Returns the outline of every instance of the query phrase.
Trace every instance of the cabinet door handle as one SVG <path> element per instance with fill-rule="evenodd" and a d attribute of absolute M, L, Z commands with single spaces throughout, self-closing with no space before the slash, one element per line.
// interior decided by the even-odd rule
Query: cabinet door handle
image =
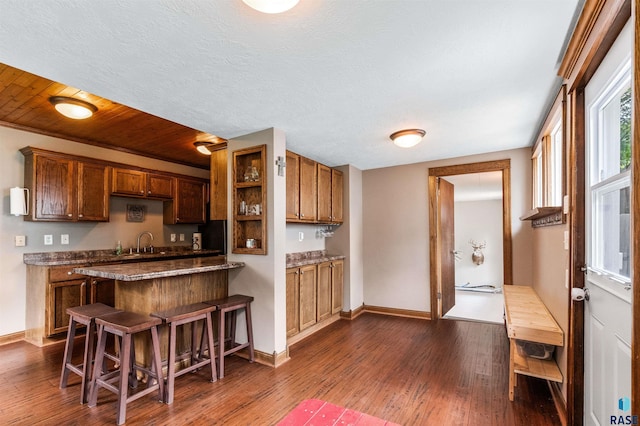
<path fill-rule="evenodd" d="M 83 214 L 79 214 L 78 217 L 81 218 L 83 217 Z"/>
<path fill-rule="evenodd" d="M 67 273 L 68 275 L 72 275 L 74 273 L 72 271 L 68 271 Z"/>
<path fill-rule="evenodd" d="M 68 217 L 72 217 L 72 216 L 71 212 L 69 215 L 68 213 Z"/>
<path fill-rule="evenodd" d="M 304 217 L 304 213 L 303 215 L 301 212 L 300 217 Z"/>
<path fill-rule="evenodd" d="M 151 195 L 152 191 L 151 193 L 151 189 L 150 191 L 149 189 L 148 194 Z"/>
<path fill-rule="evenodd" d="M 304 271 L 300 271 L 301 276 L 303 273 L 304 275 Z"/>
<path fill-rule="evenodd" d="M 295 275 L 298 275 L 299 273 L 299 271 L 295 271 Z"/>

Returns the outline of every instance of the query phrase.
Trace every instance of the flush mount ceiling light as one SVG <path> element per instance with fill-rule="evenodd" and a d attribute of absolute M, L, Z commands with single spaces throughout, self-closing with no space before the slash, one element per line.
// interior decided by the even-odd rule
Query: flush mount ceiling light
<path fill-rule="evenodd" d="M 294 7 L 300 0 L 243 0 L 243 2 L 252 8 L 261 12 L 265 13 L 274 14 L 284 12 Z"/>
<path fill-rule="evenodd" d="M 67 117 L 73 119 L 85 119 L 90 117 L 99 109 L 91 103 L 82 100 L 66 97 L 56 96 L 48 99 L 58 112 Z"/>
<path fill-rule="evenodd" d="M 215 144 L 211 142 L 201 141 L 197 141 L 199 142 L 194 142 L 194 145 L 199 153 L 206 155 L 211 155 L 211 151 L 209 150 L 209 146 L 211 146 Z"/>
<path fill-rule="evenodd" d="M 392 133 L 390 137 L 394 144 L 400 147 L 407 148 L 412 147 L 420 143 L 426 132 L 421 129 L 406 129 Z"/>

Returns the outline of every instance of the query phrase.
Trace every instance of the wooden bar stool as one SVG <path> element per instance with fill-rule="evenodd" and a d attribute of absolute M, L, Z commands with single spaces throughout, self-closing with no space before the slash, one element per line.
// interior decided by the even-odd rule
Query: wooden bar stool
<path fill-rule="evenodd" d="M 92 377 L 89 407 L 96 407 L 99 388 L 104 388 L 118 395 L 117 410 L 117 425 L 124 424 L 126 417 L 126 404 L 157 390 L 159 401 L 163 401 L 164 393 L 164 384 L 157 327 L 162 323 L 161 319 L 131 312 L 122 311 L 100 317 L 95 319 L 98 330 L 98 338 L 97 351 L 94 365 L 100 365 L 104 362 L 106 338 L 108 334 L 121 337 L 121 344 L 119 362 L 119 368 L 110 372 L 103 372 L 98 368 L 94 368 Z M 137 333 L 151 331 L 153 356 L 151 369 L 146 369 L 135 365 L 135 352 L 132 336 Z M 129 381 L 130 375 L 133 383 L 137 385 L 136 370 L 145 371 L 148 375 L 147 388 L 129 395 Z M 154 385 L 152 379 L 156 379 Z"/>
<path fill-rule="evenodd" d="M 212 312 L 216 310 L 216 306 L 203 303 L 195 303 L 193 304 L 180 306 L 172 309 L 151 313 L 151 316 L 161 318 L 169 327 L 169 341 L 167 375 L 164 401 L 168 404 L 172 404 L 174 397 L 174 388 L 175 378 L 189 372 L 203 367 L 210 363 L 211 373 L 211 382 L 217 381 L 215 359 L 212 317 Z M 179 360 L 190 358 L 190 365 L 176 372 L 176 347 L 177 327 L 191 323 L 191 347 L 187 352 L 183 353 Z M 200 351 L 198 351 L 197 334 L 197 324 L 198 320 L 203 320 L 203 331 L 200 346 Z M 204 357 L 202 347 L 205 331 L 209 350 L 209 357 Z"/>
<path fill-rule="evenodd" d="M 81 404 L 87 402 L 89 394 L 89 384 L 91 377 L 91 366 L 93 361 L 94 345 L 94 334 L 96 330 L 95 319 L 100 316 L 118 312 L 119 310 L 101 303 L 97 303 L 67 308 L 66 312 L 69 316 L 69 322 L 59 387 L 61 389 L 66 388 L 70 371 L 81 377 L 81 385 L 80 400 Z M 86 329 L 83 360 L 81 364 L 72 364 L 74 341 L 78 324 L 84 324 Z"/>
<path fill-rule="evenodd" d="M 224 357 L 247 347 L 249 348 L 249 361 L 254 362 L 254 351 L 250 304 L 255 299 L 251 296 L 241 295 L 234 295 L 224 298 L 204 302 L 217 307 L 218 327 L 218 378 L 224 378 Z M 236 322 L 237 312 L 241 309 L 245 310 L 248 342 L 241 344 L 237 343 L 235 339 L 236 331 Z M 226 337 L 226 314 L 230 315 L 229 328 L 229 338 Z"/>

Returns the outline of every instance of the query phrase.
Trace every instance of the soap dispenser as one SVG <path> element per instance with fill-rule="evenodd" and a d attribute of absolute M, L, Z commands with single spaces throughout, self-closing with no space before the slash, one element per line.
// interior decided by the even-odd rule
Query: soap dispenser
<path fill-rule="evenodd" d="M 121 242 L 119 241 L 118 240 L 116 247 L 116 255 L 121 255 L 123 251 L 122 248 Z"/>

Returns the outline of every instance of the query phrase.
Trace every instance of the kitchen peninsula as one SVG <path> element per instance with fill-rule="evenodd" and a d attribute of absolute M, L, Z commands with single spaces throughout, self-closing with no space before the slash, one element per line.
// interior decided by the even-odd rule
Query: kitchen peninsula
<path fill-rule="evenodd" d="M 95 277 L 115 280 L 115 307 L 121 309 L 146 315 L 188 304 L 226 297 L 228 293 L 228 270 L 243 267 L 244 262 L 228 262 L 225 256 L 203 257 L 118 264 L 99 266 L 88 266 L 73 268 L 74 273 Z M 136 342 L 136 356 L 144 365 L 149 353 L 149 342 L 139 339 Z M 167 331 L 161 328 L 160 335 L 162 358 L 167 359 L 167 342 L 163 335 Z M 187 336 L 178 336 L 178 347 L 186 348 L 189 344 Z"/>
<path fill-rule="evenodd" d="M 95 251 L 36 253 L 25 254 L 24 261 L 27 265 L 27 295 L 29 302 L 27 306 L 27 340 L 39 346 L 58 341 L 60 334 L 66 331 L 68 319 L 65 311 L 67 307 L 99 302 L 129 310 L 147 314 L 155 310 L 168 309 L 181 304 L 197 302 L 227 295 L 228 270 L 245 266 L 240 262 L 227 262 L 226 256 L 217 256 L 218 251 L 203 250 L 199 251 L 166 248 L 152 253 L 115 256 L 112 251 L 103 250 Z"/>

